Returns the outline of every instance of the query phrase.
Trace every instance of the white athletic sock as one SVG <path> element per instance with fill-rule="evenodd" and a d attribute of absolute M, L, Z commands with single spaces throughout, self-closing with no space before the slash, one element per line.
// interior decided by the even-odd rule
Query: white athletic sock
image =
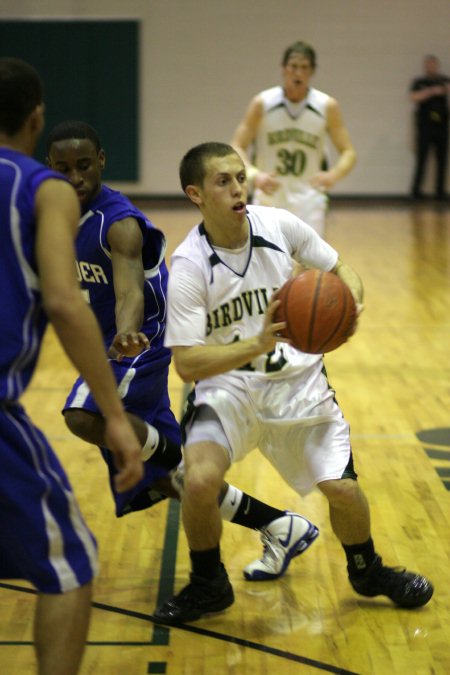
<path fill-rule="evenodd" d="M 231 521 L 235 515 L 240 505 L 243 496 L 243 492 L 239 489 L 229 484 L 228 489 L 220 505 L 220 510 L 223 520 L 227 521 Z"/>
<path fill-rule="evenodd" d="M 142 449 L 142 457 L 143 461 L 148 460 L 154 453 L 158 445 L 159 441 L 159 434 L 156 428 L 147 423 L 146 422 L 147 430 L 147 438 L 145 443 Z"/>

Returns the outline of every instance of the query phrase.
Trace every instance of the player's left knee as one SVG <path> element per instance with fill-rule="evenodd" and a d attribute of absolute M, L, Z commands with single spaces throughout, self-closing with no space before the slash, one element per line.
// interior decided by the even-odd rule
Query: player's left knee
<path fill-rule="evenodd" d="M 66 410 L 64 413 L 64 417 L 66 425 L 73 434 L 79 437 L 84 438 L 88 434 L 90 430 L 91 420 L 91 416 L 86 413 L 82 410 Z"/>
<path fill-rule="evenodd" d="M 341 479 L 325 481 L 319 484 L 318 486 L 321 491 L 327 498 L 331 506 L 338 508 L 346 508 L 351 506 L 359 497 L 360 489 L 356 480 L 351 478 L 345 478 Z"/>

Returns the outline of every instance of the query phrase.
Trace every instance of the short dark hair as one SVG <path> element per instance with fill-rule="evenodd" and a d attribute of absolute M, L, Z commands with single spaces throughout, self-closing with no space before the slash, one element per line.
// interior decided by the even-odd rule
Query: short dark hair
<path fill-rule="evenodd" d="M 0 130 L 10 136 L 14 136 L 21 128 L 34 109 L 43 102 L 43 86 L 37 71 L 28 63 L 20 59 L 9 57 L 0 58 Z"/>
<path fill-rule="evenodd" d="M 61 140 L 74 139 L 87 139 L 91 141 L 98 152 L 102 149 L 100 138 L 96 130 L 85 122 L 74 120 L 67 120 L 58 124 L 52 129 L 47 137 L 46 144 L 47 155 L 49 155 L 52 144 Z"/>
<path fill-rule="evenodd" d="M 233 154 L 237 154 L 236 150 L 230 145 L 222 142 L 206 142 L 193 147 L 185 154 L 180 163 L 179 172 L 180 181 L 183 191 L 189 185 L 202 186 L 206 173 L 206 161 L 212 157 L 224 157 Z"/>
<path fill-rule="evenodd" d="M 302 41 L 297 41 L 286 48 L 283 54 L 282 61 L 282 65 L 285 67 L 289 59 L 293 54 L 299 54 L 310 61 L 311 67 L 315 70 L 317 62 L 316 57 L 316 53 L 313 47 L 307 43 Z"/>

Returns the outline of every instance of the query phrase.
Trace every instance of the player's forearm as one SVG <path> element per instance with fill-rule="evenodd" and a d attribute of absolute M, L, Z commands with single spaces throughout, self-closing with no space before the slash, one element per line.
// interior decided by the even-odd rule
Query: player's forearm
<path fill-rule="evenodd" d="M 243 161 L 246 167 L 250 166 L 251 162 L 247 151 L 247 147 L 242 144 L 238 142 L 233 142 L 232 140 L 231 144 L 235 151 L 239 154 Z"/>
<path fill-rule="evenodd" d="M 117 299 L 115 308 L 117 333 L 138 332 L 142 326 L 144 318 L 144 298 L 142 293 L 138 293 L 134 294 L 127 294 Z"/>
<path fill-rule="evenodd" d="M 348 265 L 339 260 L 333 271 L 338 275 L 350 289 L 355 300 L 355 302 L 361 305 L 363 304 L 364 292 L 362 281 L 358 274 Z"/>
<path fill-rule="evenodd" d="M 339 157 L 337 161 L 330 170 L 334 177 L 336 182 L 341 179 L 345 176 L 351 171 L 354 166 L 356 162 L 356 153 L 353 147 L 349 147 L 342 152 Z"/>
<path fill-rule="evenodd" d="M 178 373 L 184 382 L 190 382 L 204 379 L 227 372 L 245 365 L 259 355 L 264 353 L 268 350 L 257 336 L 243 340 L 240 340 L 227 345 L 203 345 L 173 349 L 175 366 Z"/>

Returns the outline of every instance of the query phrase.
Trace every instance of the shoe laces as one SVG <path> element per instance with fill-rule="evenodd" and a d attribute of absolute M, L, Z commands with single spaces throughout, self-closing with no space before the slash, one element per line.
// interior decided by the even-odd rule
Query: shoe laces
<path fill-rule="evenodd" d="M 180 591 L 176 597 L 176 601 L 181 601 L 185 605 L 195 606 L 203 600 L 210 598 L 211 593 L 211 589 L 206 585 L 194 583 L 189 583 Z"/>
<path fill-rule="evenodd" d="M 400 604 L 403 604 L 406 599 L 411 598 L 418 598 L 422 597 L 430 591 L 430 583 L 424 576 L 407 570 L 401 567 L 391 567 L 383 566 L 379 573 L 386 583 L 389 588 L 389 597 Z M 433 591 L 431 586 L 430 598 Z"/>
<path fill-rule="evenodd" d="M 396 583 L 401 576 L 406 582 L 409 576 L 415 576 L 410 573 L 408 573 L 405 567 L 390 567 L 382 564 L 376 573 L 378 577 L 392 583 Z"/>
<path fill-rule="evenodd" d="M 263 554 L 262 559 L 265 563 L 267 559 L 274 561 L 272 562 L 278 563 L 281 557 L 279 551 L 280 545 L 276 538 L 268 532 L 265 531 L 261 533 L 261 540 L 263 544 Z"/>
<path fill-rule="evenodd" d="M 399 598 L 399 593 L 403 594 L 412 592 L 416 593 L 425 582 L 426 584 L 426 579 L 420 575 L 409 571 L 404 567 L 390 567 L 383 564 L 380 559 L 378 570 L 375 568 L 374 573 L 378 583 L 383 582 L 387 585 L 392 595 Z"/>

